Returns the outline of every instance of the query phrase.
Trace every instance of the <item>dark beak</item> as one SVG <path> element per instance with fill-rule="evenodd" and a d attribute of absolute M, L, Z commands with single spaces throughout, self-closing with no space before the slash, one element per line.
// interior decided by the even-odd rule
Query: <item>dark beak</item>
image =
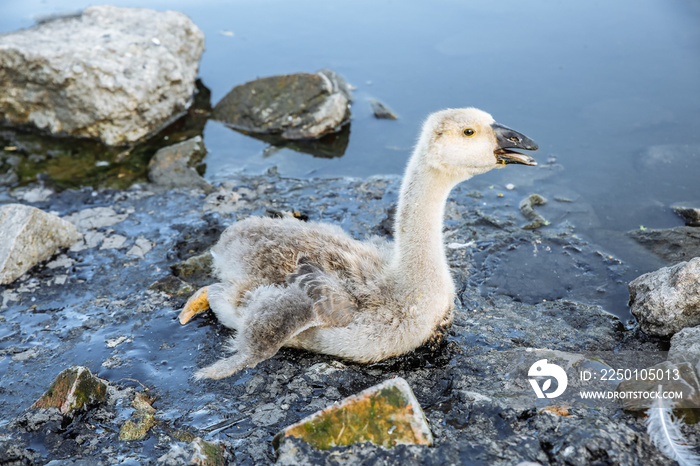
<path fill-rule="evenodd" d="M 497 147 L 494 153 L 498 162 L 502 164 L 522 164 L 534 166 L 538 164 L 532 157 L 510 150 L 511 149 L 537 150 L 538 146 L 536 142 L 524 135 L 503 125 L 494 122 L 491 126 L 497 139 Z"/>

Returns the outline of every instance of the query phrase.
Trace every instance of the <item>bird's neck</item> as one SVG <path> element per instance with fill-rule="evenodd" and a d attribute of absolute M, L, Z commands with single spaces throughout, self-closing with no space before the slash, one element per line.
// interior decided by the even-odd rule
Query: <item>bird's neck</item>
<path fill-rule="evenodd" d="M 449 193 L 456 182 L 435 169 L 421 162 L 421 155 L 418 149 L 409 163 L 402 183 L 394 228 L 395 248 L 392 266 L 395 275 L 402 288 L 408 292 L 423 295 L 428 299 L 439 296 L 452 302 L 454 287 L 445 254 L 442 231 L 445 206 Z"/>

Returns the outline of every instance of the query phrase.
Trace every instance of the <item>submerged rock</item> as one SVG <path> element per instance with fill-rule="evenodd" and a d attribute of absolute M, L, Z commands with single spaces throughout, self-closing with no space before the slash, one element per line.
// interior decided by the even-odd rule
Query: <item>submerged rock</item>
<path fill-rule="evenodd" d="M 182 13 L 172 11 L 158 12 L 153 10 L 121 8 L 105 5 L 86 8 L 81 14 L 45 22 L 34 27 L 0 36 L 0 52 L 3 58 L 0 67 L 0 119 L 12 126 L 32 126 L 56 134 L 99 139 L 109 145 L 121 145 L 137 141 L 163 126 L 190 106 L 194 90 L 199 60 L 204 48 L 204 36 L 194 23 Z"/>
<path fill-rule="evenodd" d="M 107 390 L 106 383 L 92 374 L 88 368 L 83 366 L 67 368 L 59 374 L 47 392 L 33 404 L 31 408 L 58 408 L 62 414 L 69 414 L 81 409 L 86 409 L 90 406 L 104 401 Z"/>
<path fill-rule="evenodd" d="M 672 209 L 680 216 L 684 219 L 686 226 L 696 227 L 700 227 L 700 209 L 696 208 L 692 208 L 677 206 L 673 206 Z"/>
<path fill-rule="evenodd" d="M 53 256 L 59 248 L 68 248 L 81 238 L 80 234 L 72 224 L 65 220 L 36 208 L 19 204 L 8 204 L 0 208 L 0 285 L 11 283 L 37 264 Z"/>
<path fill-rule="evenodd" d="M 394 112 L 384 104 L 378 100 L 374 99 L 370 99 L 369 102 L 375 118 L 380 119 L 397 120 L 398 118 Z"/>
<path fill-rule="evenodd" d="M 687 262 L 683 262 L 671 267 L 665 267 L 653 272 L 642 275 L 629 284 L 630 301 L 631 311 L 638 320 L 643 331 L 647 334 L 661 336 L 670 336 L 684 328 L 700 325 L 700 256 Z"/>
<path fill-rule="evenodd" d="M 191 139 L 158 150 L 149 163 L 149 181 L 166 188 L 183 187 L 197 187 L 205 189 L 211 188 L 208 182 L 202 178 L 194 167 L 201 162 L 207 152 L 201 136 L 197 136 Z"/>
<path fill-rule="evenodd" d="M 274 444 L 276 448 L 287 437 L 298 437 L 316 448 L 325 450 L 338 445 L 349 445 L 354 443 L 369 442 L 387 448 L 402 444 L 411 444 L 432 445 L 433 437 L 422 410 L 407 382 L 403 378 L 398 377 L 386 381 L 314 414 L 284 430 L 275 437 Z"/>
<path fill-rule="evenodd" d="M 333 71 L 324 69 L 315 74 L 301 73 L 261 78 L 235 87 L 216 105 L 211 117 L 241 131 L 271 135 L 277 135 L 284 140 L 316 139 L 330 133 L 337 132 L 349 119 L 350 88 L 342 77 Z"/>
<path fill-rule="evenodd" d="M 660 257 L 670 262 L 675 262 L 686 261 L 694 257 L 700 256 L 700 229 L 686 226 L 667 229 L 654 229 L 636 230 L 629 232 L 630 236 L 649 250 Z"/>
<path fill-rule="evenodd" d="M 534 206 L 541 206 L 546 204 L 546 199 L 538 194 L 532 194 L 521 201 L 519 206 L 521 211 L 526 218 L 532 222 L 521 227 L 524 229 L 536 229 L 549 224 L 549 222 L 542 217 L 542 215 L 535 211 Z"/>

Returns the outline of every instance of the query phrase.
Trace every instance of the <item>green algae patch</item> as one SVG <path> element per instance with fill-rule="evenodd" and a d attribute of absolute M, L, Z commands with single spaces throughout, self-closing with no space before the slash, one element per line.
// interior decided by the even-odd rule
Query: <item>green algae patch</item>
<path fill-rule="evenodd" d="M 377 385 L 314 414 L 280 432 L 272 442 L 276 451 L 285 437 L 296 437 L 319 449 L 327 450 L 335 446 L 364 442 L 370 442 L 388 449 L 399 444 L 414 444 L 431 445 L 433 441 L 432 434 L 419 404 L 407 382 L 401 378 L 394 378 Z"/>
<path fill-rule="evenodd" d="M 100 379 L 93 375 L 87 367 L 79 366 L 75 366 L 67 369 L 61 372 L 44 395 L 32 405 L 32 408 L 47 408 L 54 407 L 59 409 L 62 414 L 68 414 L 79 409 L 87 409 L 88 406 L 105 401 L 107 387 L 105 383 Z"/>

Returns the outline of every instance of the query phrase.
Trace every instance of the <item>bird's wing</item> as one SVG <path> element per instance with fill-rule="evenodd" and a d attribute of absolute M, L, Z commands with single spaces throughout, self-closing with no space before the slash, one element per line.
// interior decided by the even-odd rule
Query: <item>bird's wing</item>
<path fill-rule="evenodd" d="M 357 308 L 355 301 L 352 297 L 343 287 L 334 274 L 327 273 L 320 267 L 309 262 L 308 258 L 300 257 L 295 271 L 287 276 L 286 280 L 289 285 L 295 285 L 302 289 L 313 302 L 313 307 L 322 326 L 337 327 L 344 326 L 350 323 Z"/>

